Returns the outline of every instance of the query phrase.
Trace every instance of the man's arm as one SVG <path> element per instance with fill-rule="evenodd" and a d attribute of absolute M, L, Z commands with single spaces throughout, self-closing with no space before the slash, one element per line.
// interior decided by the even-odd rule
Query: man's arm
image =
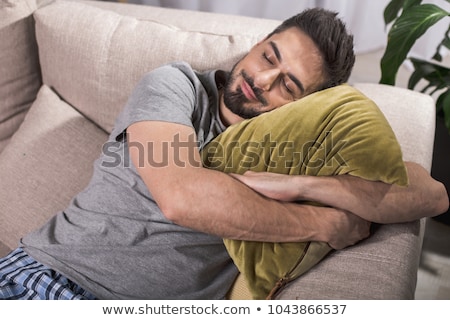
<path fill-rule="evenodd" d="M 415 163 L 406 162 L 409 180 L 409 186 L 405 187 L 370 181 L 348 175 L 319 177 L 303 176 L 286 176 L 268 173 L 255 173 L 249 172 L 244 175 L 232 175 L 237 179 L 264 195 L 276 199 L 286 201 L 298 201 L 303 200 L 314 201 L 351 212 L 366 220 L 378 223 L 394 223 L 411 221 L 426 217 L 435 216 L 446 211 L 449 206 L 449 199 L 445 188 L 443 184 L 433 179 L 424 168 Z"/>
<path fill-rule="evenodd" d="M 192 128 L 178 124 L 154 121 L 143 121 L 131 125 L 127 130 L 130 156 L 139 173 L 159 207 L 168 219 L 180 225 L 225 238 L 246 240 L 280 242 L 322 241 L 327 242 L 334 248 L 339 249 L 355 243 L 369 235 L 369 223 L 341 209 L 312 206 L 274 200 L 261 195 L 227 174 L 202 167 L 200 155 L 196 146 L 195 135 Z"/>

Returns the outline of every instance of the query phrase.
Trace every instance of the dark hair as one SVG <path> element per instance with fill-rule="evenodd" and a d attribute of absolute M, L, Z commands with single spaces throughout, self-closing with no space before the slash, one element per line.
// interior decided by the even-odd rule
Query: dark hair
<path fill-rule="evenodd" d="M 267 37 L 293 27 L 298 28 L 311 38 L 318 48 L 322 56 L 324 63 L 323 69 L 325 80 L 317 90 L 321 90 L 327 88 L 347 82 L 350 76 L 355 60 L 353 48 L 353 37 L 346 29 L 344 22 L 337 17 L 338 13 L 321 8 L 310 8 L 286 20 L 271 33 Z"/>

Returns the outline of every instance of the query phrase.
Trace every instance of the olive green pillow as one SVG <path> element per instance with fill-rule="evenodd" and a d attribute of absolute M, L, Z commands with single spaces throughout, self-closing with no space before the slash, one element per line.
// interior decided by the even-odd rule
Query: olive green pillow
<path fill-rule="evenodd" d="M 374 181 L 381 181 L 392 184 L 407 185 L 408 181 L 400 147 L 394 133 L 383 114 L 373 102 L 356 89 L 345 84 L 315 93 L 282 107 L 232 126 L 208 144 L 202 151 L 203 162 L 206 167 L 228 173 L 243 173 L 248 170 L 263 172 L 263 171 L 294 175 L 333 175 L 348 174 Z M 314 242 L 290 243 L 267 243 L 224 239 L 224 243 L 235 264 L 248 281 L 249 288 L 255 299 L 270 298 L 288 282 L 298 277 L 316 264 L 332 250 L 326 243 Z"/>

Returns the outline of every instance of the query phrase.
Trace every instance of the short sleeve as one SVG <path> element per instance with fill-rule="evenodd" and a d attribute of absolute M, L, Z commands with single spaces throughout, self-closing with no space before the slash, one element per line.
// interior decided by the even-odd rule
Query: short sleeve
<path fill-rule="evenodd" d="M 146 74 L 138 83 L 128 100 L 122 112 L 118 117 L 112 134 L 117 139 L 122 136 L 123 132 L 133 123 L 141 121 L 164 121 L 176 123 L 188 126 L 192 126 L 192 116 L 196 103 L 196 90 L 195 90 L 197 78 L 194 72 L 187 64 L 180 63 L 160 67 Z"/>

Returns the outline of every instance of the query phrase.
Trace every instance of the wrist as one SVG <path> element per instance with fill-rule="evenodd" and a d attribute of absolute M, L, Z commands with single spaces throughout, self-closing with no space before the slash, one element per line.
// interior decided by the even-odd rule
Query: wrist
<path fill-rule="evenodd" d="M 294 181 L 294 187 L 297 201 L 316 201 L 316 199 L 314 199 L 314 190 L 316 182 L 318 178 L 317 176 L 299 175 L 300 176 L 296 176 L 296 178 Z"/>

